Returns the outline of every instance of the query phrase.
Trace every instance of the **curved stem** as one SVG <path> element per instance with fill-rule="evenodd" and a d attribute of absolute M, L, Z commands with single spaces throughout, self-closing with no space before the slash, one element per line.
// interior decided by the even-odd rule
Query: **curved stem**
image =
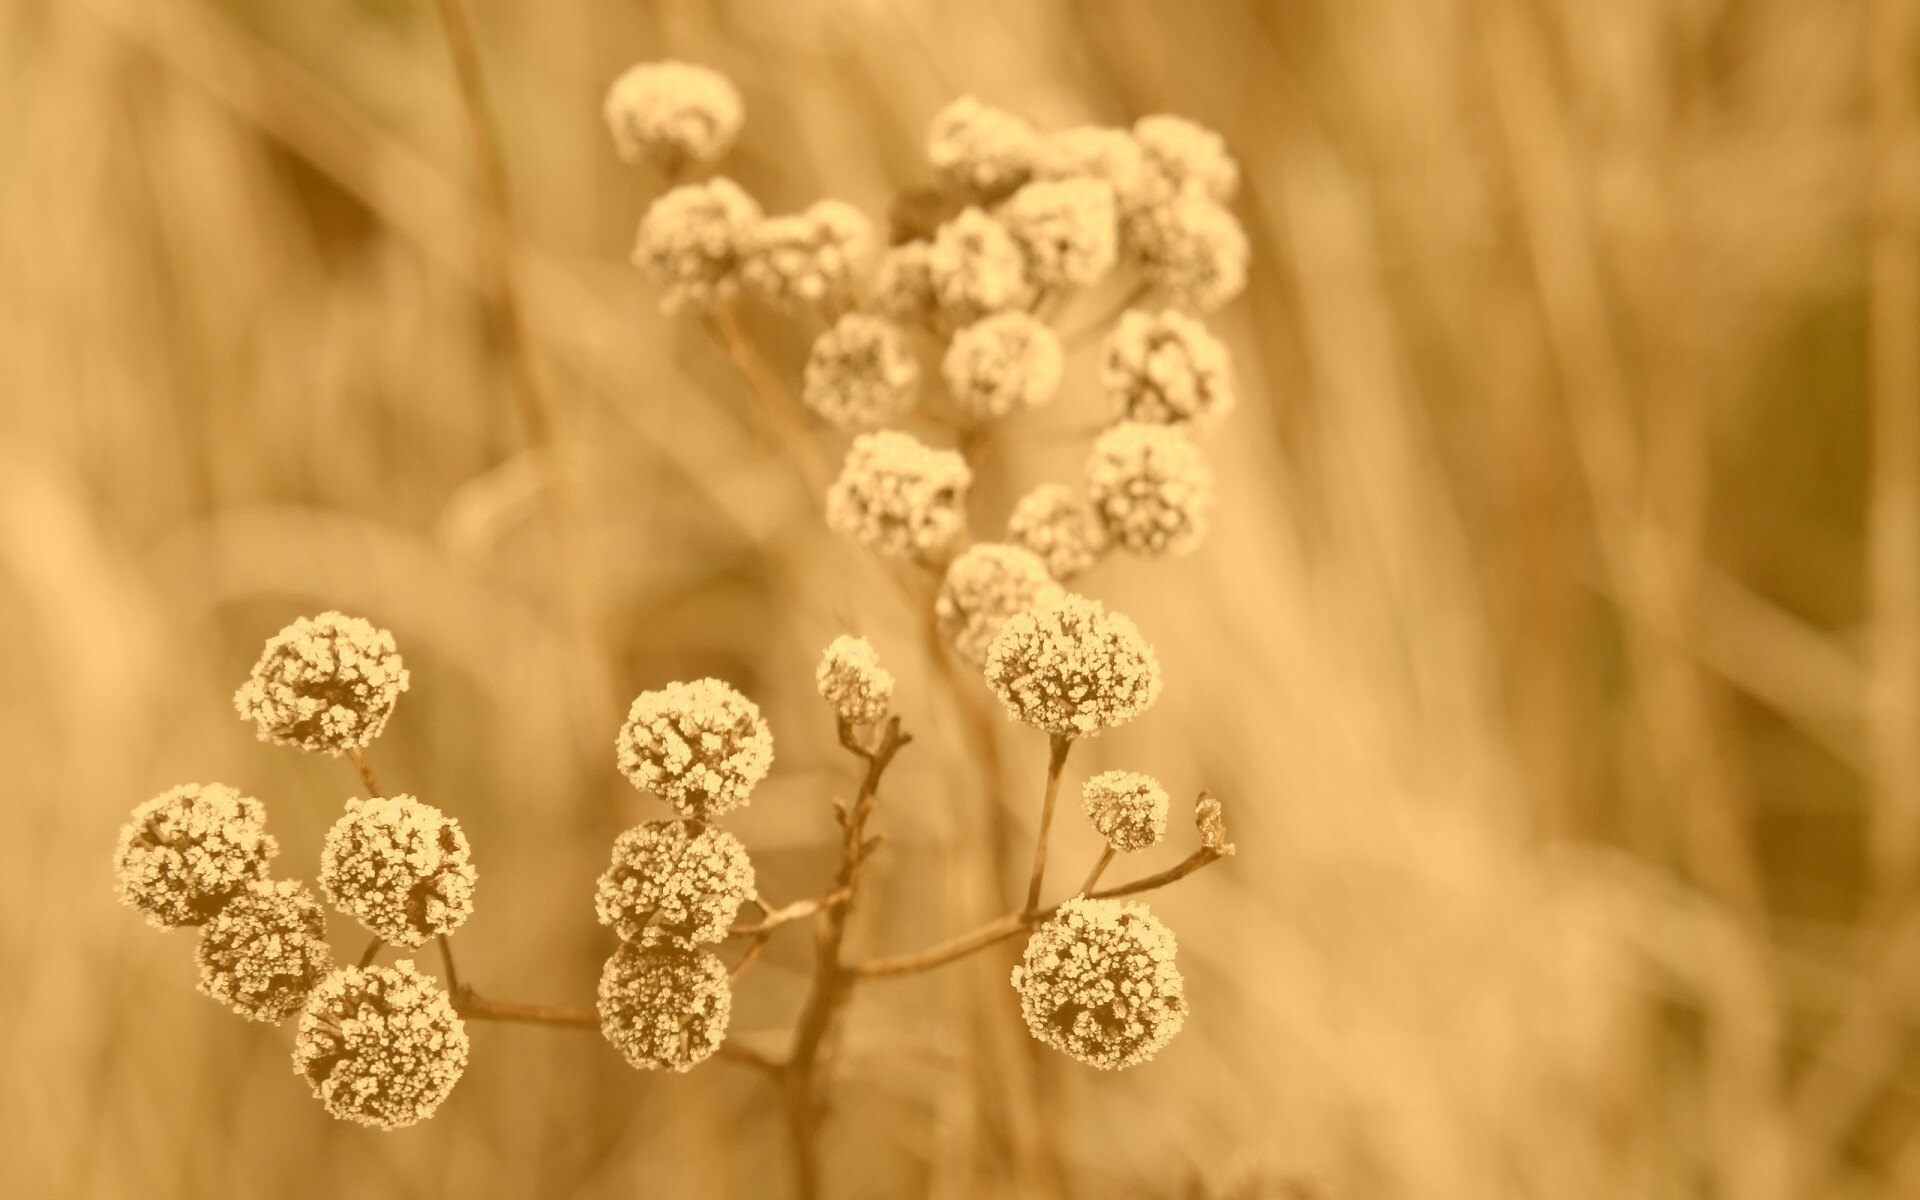
<path fill-rule="evenodd" d="M 1079 894 L 1086 895 L 1091 893 L 1102 875 L 1117 855 L 1116 849 L 1110 845 L 1105 848 L 1081 888 Z"/>
<path fill-rule="evenodd" d="M 1056 804 L 1060 781 L 1066 759 L 1073 745 L 1072 737 L 1056 734 L 1051 739 L 1046 787 L 1036 840 L 1034 860 L 1023 910 L 1030 912 L 1037 907 L 1043 886 L 1051 823 Z"/>
<path fill-rule="evenodd" d="M 372 797 L 380 797 L 385 795 L 363 751 L 357 747 L 349 747 L 346 753 L 359 774 L 362 781 Z"/>

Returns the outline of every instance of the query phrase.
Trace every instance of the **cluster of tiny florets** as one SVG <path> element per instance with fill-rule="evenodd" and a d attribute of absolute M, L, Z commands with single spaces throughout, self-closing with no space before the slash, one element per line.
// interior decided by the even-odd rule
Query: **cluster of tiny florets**
<path fill-rule="evenodd" d="M 937 309 L 937 297 L 931 270 L 931 242 L 921 238 L 891 246 L 880 253 L 868 278 L 866 293 L 870 307 L 899 322 L 911 324 L 926 324 Z"/>
<path fill-rule="evenodd" d="M 1126 852 L 1146 849 L 1157 843 L 1165 832 L 1170 797 L 1156 779 L 1141 773 L 1116 770 L 1104 772 L 1085 781 L 1082 787 L 1083 808 L 1092 824 L 1114 850 Z"/>
<path fill-rule="evenodd" d="M 1222 204 L 1203 193 L 1189 189 L 1150 210 L 1134 221 L 1132 231 L 1140 252 L 1142 276 L 1171 301 L 1201 311 L 1215 310 L 1238 296 L 1246 285 L 1250 245 L 1239 222 Z"/>
<path fill-rule="evenodd" d="M 436 808 L 406 795 L 349 800 L 346 813 L 331 827 L 322 846 L 319 887 L 336 908 L 353 916 L 385 943 L 408 948 L 457 929 L 472 912 L 476 874 L 467 840 L 458 822 Z"/>
<path fill-rule="evenodd" d="M 834 200 L 821 200 L 799 214 L 767 218 L 750 229 L 741 244 L 742 278 L 759 295 L 775 304 L 798 309 L 846 301 L 853 293 L 855 267 L 872 246 L 872 227 L 867 217 L 849 204 Z"/>
<path fill-rule="evenodd" d="M 721 960 L 692 942 L 658 927 L 648 927 L 637 941 L 624 942 L 605 964 L 599 985 L 597 1009 L 603 1034 L 633 1068 L 687 1071 L 714 1053 L 724 1039 L 731 1012 L 731 993 L 727 971 Z"/>
<path fill-rule="evenodd" d="M 904 415 L 913 405 L 919 379 L 919 363 L 903 330 L 889 319 L 849 312 L 814 340 L 803 374 L 802 399 L 807 406 L 836 427 L 852 430 L 873 428 Z"/>
<path fill-rule="evenodd" d="M 114 856 L 116 891 L 121 901 L 144 912 L 149 923 L 158 927 L 198 926 L 212 919 L 233 896 L 252 882 L 266 877 L 269 862 L 278 851 L 277 841 L 264 831 L 265 811 L 258 801 L 223 784 L 182 784 L 140 805 L 120 832 Z"/>
<path fill-rule="evenodd" d="M 930 121 L 925 149 L 929 163 L 950 187 L 988 200 L 1012 192 L 1029 178 L 1040 147 L 1041 137 L 1024 118 L 965 95 L 947 105 Z"/>
<path fill-rule="evenodd" d="M 595 901 L 600 923 L 611 926 L 624 941 L 638 938 L 644 929 L 656 925 L 699 943 L 724 940 L 741 903 L 755 891 L 755 874 L 745 847 L 735 836 L 719 828 L 685 820 L 652 821 L 624 831 L 614 843 L 611 864 L 598 880 Z"/>
<path fill-rule="evenodd" d="M 983 672 L 1011 718 L 1059 737 L 1092 736 L 1139 716 L 1158 696 L 1162 683 L 1155 653 L 1131 620 L 1088 598 L 1069 594 L 1054 602 L 1040 605 L 1008 618 L 989 646 Z"/>
<path fill-rule="evenodd" d="M 1083 126 L 1053 132 L 1044 138 L 1035 163 L 1034 176 L 1040 180 L 1090 178 L 1102 180 L 1112 187 L 1116 203 L 1122 215 L 1136 214 L 1152 202 L 1157 180 L 1150 170 L 1142 147 L 1132 132 L 1125 129 L 1094 126 Z"/>
<path fill-rule="evenodd" d="M 1193 551 L 1207 532 L 1214 496 L 1213 476 L 1198 448 L 1179 428 L 1128 421 L 1109 430 L 1097 439 L 1086 467 L 1089 499 L 1117 545 L 1142 556 L 1181 555 Z"/>
<path fill-rule="evenodd" d="M 894 687 L 894 677 L 879 662 L 878 654 L 866 639 L 841 634 L 825 649 L 816 671 L 816 685 L 820 694 L 833 708 L 838 719 L 854 725 L 879 723 L 889 715 Z"/>
<path fill-rule="evenodd" d="M 1037 556 L 1017 546 L 982 542 L 967 549 L 951 561 L 935 597 L 935 613 L 938 626 L 961 660 L 977 668 L 984 663 L 988 648 L 1007 618 L 1040 604 L 1057 600 L 1065 594 Z"/>
<path fill-rule="evenodd" d="M 1010 979 L 1020 996 L 1023 1016 L 1035 1039 L 1086 1064 L 1103 1069 L 1127 1068 L 1148 1061 L 1180 1031 L 1188 1011 L 1183 979 L 1175 962 L 1175 936 L 1142 904 L 1080 897 L 1065 902 L 1054 917 L 1036 929 Z"/>
<path fill-rule="evenodd" d="M 638 64 L 618 77 L 607 92 L 603 111 L 619 156 L 629 162 L 651 161 L 670 174 L 688 162 L 711 162 L 723 156 L 732 146 L 743 124 L 744 108 L 739 92 L 725 76 L 709 68 L 675 60 Z"/>
<path fill-rule="evenodd" d="M 367 746 L 384 729 L 399 694 L 407 689 L 410 681 L 391 634 L 359 618 L 328 612 L 298 619 L 270 639 L 246 682 L 235 692 L 234 703 L 241 716 L 255 723 L 261 739 L 334 754 Z"/>
<path fill-rule="evenodd" d="M 898 559 L 938 559 L 966 531 L 965 499 L 973 478 L 964 458 L 958 452 L 932 449 L 911 436 L 894 430 L 860 435 L 851 445 L 840 473 L 826 496 L 826 521 L 832 529 L 883 556 Z"/>
<path fill-rule="evenodd" d="M 1111 544 L 1104 526 L 1081 494 L 1061 484 L 1040 484 L 1017 502 L 1008 520 L 1007 539 L 1038 556 L 1055 579 L 1066 582 L 1092 568 Z"/>
<path fill-rule="evenodd" d="M 320 904 L 304 884 L 291 880 L 258 880 L 231 898 L 203 928 L 196 952 L 200 991 L 247 1019 L 277 1024 L 300 1010 L 312 990 L 332 968 L 331 954 L 325 939 L 325 916 Z"/>
<path fill-rule="evenodd" d="M 712 309 L 737 294 L 744 246 L 748 236 L 763 220 L 760 205 L 733 181 L 718 176 L 707 181 L 679 186 L 662 195 L 651 205 L 641 222 L 633 255 L 634 261 L 664 288 L 661 307 L 666 312 Z"/>
<path fill-rule="evenodd" d="M 1219 134 L 1183 117 L 1163 114 L 1140 118 L 1133 127 L 1134 136 L 1143 152 L 1150 171 L 1157 177 L 1157 186 L 1165 195 L 1194 190 L 1222 203 L 1231 200 L 1239 184 L 1239 168 Z"/>
<path fill-rule="evenodd" d="M 706 820 L 746 804 L 754 787 L 768 774 L 773 758 L 773 738 L 757 706 L 726 683 L 712 678 L 676 683 L 637 696 L 616 741 L 618 767 L 638 788 L 661 797 L 690 819 Z"/>
<path fill-rule="evenodd" d="M 1016 411 L 1040 406 L 1053 399 L 1060 385 L 1064 367 L 1064 353 L 1059 337 L 1050 327 L 1022 310 L 1013 310 L 990 315 L 956 332 L 942 360 L 942 372 L 955 405 L 973 421 L 986 421 L 1004 417 Z"/>
<path fill-rule="evenodd" d="M 1112 270 L 1118 258 L 1117 205 L 1113 186 L 1102 179 L 1084 176 L 1064 179 L 1040 180 L 1025 184 L 995 213 L 1025 254 L 1028 279 L 1042 288 L 1087 287 L 1099 282 Z"/>
<path fill-rule="evenodd" d="M 1102 386 L 1119 407 L 1124 420 L 1160 424 L 1191 423 L 1205 428 L 1225 416 L 1234 404 L 1234 393 L 1230 359 L 1225 346 L 1194 317 L 1173 309 L 1155 313 L 1133 308 L 1124 314 L 1107 340 L 1101 374 Z"/>
<path fill-rule="evenodd" d="M 927 254 L 927 268 L 936 303 L 952 322 L 965 323 L 984 315 L 1024 304 L 1029 292 L 1025 254 L 1003 224 L 981 209 L 972 206 L 938 227 Z"/>
<path fill-rule="evenodd" d="M 327 1111 L 337 1118 L 390 1131 L 430 1118 L 463 1074 L 470 1050 L 463 1022 L 441 986 L 403 959 L 392 966 L 347 967 L 333 972 L 313 990 L 301 1014 L 293 1054 L 294 1070 L 305 1077 Z"/>

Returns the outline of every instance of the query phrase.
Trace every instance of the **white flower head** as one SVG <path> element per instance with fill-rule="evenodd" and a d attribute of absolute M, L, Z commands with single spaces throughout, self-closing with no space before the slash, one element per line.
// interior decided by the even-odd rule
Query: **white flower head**
<path fill-rule="evenodd" d="M 881 314 L 907 325 L 927 325 L 938 306 L 930 265 L 932 243 L 922 238 L 890 246 L 880 253 L 866 284 L 870 306 Z"/>
<path fill-rule="evenodd" d="M 826 647 L 816 671 L 816 684 L 820 694 L 833 708 L 838 719 L 854 725 L 875 724 L 886 719 L 890 711 L 894 685 L 893 675 L 880 665 L 878 654 L 866 639 L 842 634 Z"/>
<path fill-rule="evenodd" d="M 773 757 L 773 738 L 757 705 L 718 679 L 707 678 L 677 683 L 638 695 L 616 740 L 618 766 L 636 787 L 662 797 L 688 819 L 708 820 L 746 804 L 754 787 L 769 773 Z"/>
<path fill-rule="evenodd" d="M 1163 196 L 1193 189 L 1223 204 L 1233 198 L 1239 183 L 1239 168 L 1219 134 L 1185 118 L 1165 114 L 1143 117 L 1135 123 L 1133 133 L 1143 150 L 1151 172 L 1157 177 L 1156 187 Z"/>
<path fill-rule="evenodd" d="M 264 829 L 266 813 L 259 801 L 223 784 L 183 784 L 139 805 L 120 831 L 114 857 L 117 894 L 121 902 L 141 910 L 150 924 L 161 928 L 202 925 L 214 917 L 229 900 L 251 882 L 264 878 L 279 845 Z"/>
<path fill-rule="evenodd" d="M 1118 404 L 1125 420 L 1158 424 L 1191 424 L 1203 428 L 1217 423 L 1233 408 L 1235 397 L 1230 358 L 1225 347 L 1198 319 L 1172 308 L 1157 313 L 1132 308 L 1124 313 L 1106 343 L 1101 375 L 1102 387 Z"/>
<path fill-rule="evenodd" d="M 1199 191 L 1188 190 L 1153 208 L 1132 223 L 1132 231 L 1141 255 L 1141 270 L 1145 279 L 1174 303 L 1205 312 L 1215 310 L 1238 296 L 1247 283 L 1249 244 L 1239 221 L 1222 205 Z"/>
<path fill-rule="evenodd" d="M 920 376 L 919 362 L 904 331 L 890 320 L 860 313 L 847 313 L 814 340 L 803 374 L 802 400 L 810 409 L 838 428 L 854 430 L 875 428 L 903 416 L 914 404 Z"/>
<path fill-rule="evenodd" d="M 1035 930 L 1010 978 L 1021 999 L 1022 1015 L 1035 1039 L 1088 1065 L 1112 1071 L 1149 1061 L 1180 1031 L 1189 1010 L 1177 964 L 1175 936 L 1142 904 L 1079 897 L 1065 902 L 1054 917 Z"/>
<path fill-rule="evenodd" d="M 969 547 L 950 562 L 935 597 L 936 623 L 961 660 L 977 668 L 984 664 L 988 648 L 1007 619 L 1038 604 L 1054 601 L 1065 595 L 1039 558 L 1018 546 L 982 542 Z"/>
<path fill-rule="evenodd" d="M 1157 179 L 1152 175 L 1140 142 L 1126 129 L 1095 126 L 1082 126 L 1051 133 L 1044 138 L 1035 165 L 1034 178 L 1052 180 L 1087 178 L 1102 179 L 1112 187 L 1117 206 L 1122 214 L 1132 214 L 1145 208 L 1155 199 Z"/>
<path fill-rule="evenodd" d="M 1029 293 L 1025 255 L 1003 224 L 981 209 L 970 207 L 938 228 L 928 255 L 928 268 L 937 302 L 950 321 L 965 323 L 983 315 L 1023 305 Z"/>
<path fill-rule="evenodd" d="M 1022 310 L 1011 310 L 989 315 L 956 332 L 942 360 L 942 372 L 955 405 L 972 421 L 985 422 L 1049 403 L 1059 391 L 1066 357 L 1059 337 L 1049 326 Z"/>
<path fill-rule="evenodd" d="M 1058 737 L 1088 737 L 1124 723 L 1144 712 L 1157 698 L 1163 682 L 1154 652 L 1129 617 L 1108 611 L 1097 601 L 1067 593 L 1061 599 L 1026 610 L 1007 618 L 989 645 L 983 672 L 1011 718 Z"/>
<path fill-rule="evenodd" d="M 635 1069 L 689 1071 L 720 1048 L 731 1016 L 731 991 L 727 971 L 720 959 L 691 942 L 657 927 L 648 927 L 637 940 L 624 942 L 606 962 L 599 985 L 597 1009 L 603 1035 Z"/>
<path fill-rule="evenodd" d="M 331 755 L 364 747 L 383 731 L 399 695 L 411 681 L 390 633 L 362 619 L 332 611 L 296 620 L 270 639 L 246 682 L 236 692 L 233 703 L 242 717 L 255 723 L 260 739 Z"/>
<path fill-rule="evenodd" d="M 755 874 L 745 847 L 735 836 L 717 827 L 682 819 L 647 822 L 623 832 L 614 843 L 611 865 L 598 879 L 595 901 L 600 924 L 611 926 L 624 940 L 635 940 L 645 928 L 657 926 L 696 942 L 717 942 L 725 939 L 741 903 L 755 891 Z"/>
<path fill-rule="evenodd" d="M 1083 808 L 1090 821 L 1114 850 L 1126 852 L 1144 850 L 1155 844 L 1164 836 L 1170 797 L 1154 777 L 1136 772 L 1113 770 L 1093 776 L 1082 784 Z"/>
<path fill-rule="evenodd" d="M 814 203 L 804 213 L 766 218 L 749 229 L 741 244 L 742 279 L 760 295 L 775 304 L 794 310 L 845 302 L 852 296 L 855 270 L 874 244 L 871 223 L 859 210 L 843 202 L 829 199 Z"/>
<path fill-rule="evenodd" d="M 757 202 L 729 178 L 717 177 L 673 188 L 654 201 L 641 221 L 633 255 L 634 262 L 664 289 L 661 306 L 666 313 L 712 309 L 732 298 L 738 291 L 743 248 L 748 234 L 762 221 L 762 211 Z"/>
<path fill-rule="evenodd" d="M 304 884 L 291 880 L 272 882 L 259 879 L 234 896 L 202 930 L 196 953 L 199 975 L 198 990 L 247 1019 L 270 1023 L 282 1022 L 301 1009 L 310 993 L 332 968 L 331 954 L 325 939 L 325 918 L 320 904 Z"/>
<path fill-rule="evenodd" d="M 1127 421 L 1108 430 L 1096 440 L 1087 464 L 1088 497 L 1116 544 L 1131 552 L 1149 557 L 1185 555 L 1197 548 L 1208 530 L 1214 501 L 1214 479 L 1201 452 L 1180 428 Z"/>
<path fill-rule="evenodd" d="M 887 558 L 938 560 L 966 530 L 965 501 L 973 475 L 958 452 L 930 448 L 908 434 L 890 430 L 859 435 L 850 447 L 840 474 L 826 497 L 826 521 L 832 529 Z"/>
<path fill-rule="evenodd" d="M 603 112 L 620 158 L 631 163 L 651 161 L 670 174 L 690 162 L 711 162 L 723 156 L 733 145 L 743 124 L 744 108 L 738 89 L 722 74 L 706 67 L 673 60 L 638 64 L 620 75 L 608 89 Z"/>
<path fill-rule="evenodd" d="M 962 96 L 938 112 L 929 124 L 926 148 L 929 163 L 952 189 L 990 200 L 1008 194 L 1028 179 L 1040 144 L 1040 137 L 1025 119 L 970 96 Z"/>
<path fill-rule="evenodd" d="M 1089 570 L 1109 548 L 1110 540 L 1103 524 L 1082 495 L 1061 484 L 1039 484 L 1016 504 L 1008 522 L 1007 539 L 1038 556 L 1055 579 L 1066 582 Z"/>
<path fill-rule="evenodd" d="M 353 916 L 384 942 L 411 948 L 458 928 L 472 912 L 476 873 L 467 839 L 458 822 L 436 808 L 407 795 L 349 800 L 345 814 L 330 828 L 322 848 L 319 878 L 320 889 L 337 909 Z"/>
<path fill-rule="evenodd" d="M 430 1118 L 463 1074 L 471 1047 L 463 1024 L 443 988 L 404 959 L 391 966 L 348 967 L 333 972 L 312 991 L 300 1016 L 293 1053 L 293 1065 L 333 1117 L 385 1130 L 396 1130 Z"/>
<path fill-rule="evenodd" d="M 1090 287 L 1110 273 L 1118 259 L 1118 213 L 1114 187 L 1102 178 L 1083 177 L 1030 182 L 1017 190 L 995 213 L 1025 253 L 1028 279 L 1040 287 Z"/>

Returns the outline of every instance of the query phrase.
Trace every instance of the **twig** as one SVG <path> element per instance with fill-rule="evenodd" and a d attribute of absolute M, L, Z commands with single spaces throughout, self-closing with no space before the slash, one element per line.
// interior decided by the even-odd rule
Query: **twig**
<path fill-rule="evenodd" d="M 1036 840 L 1034 858 L 1023 911 L 1032 911 L 1038 904 L 1043 885 L 1051 823 L 1065 761 L 1073 745 L 1073 738 L 1057 734 L 1051 737 L 1045 794 Z"/>
<path fill-rule="evenodd" d="M 553 1025 L 563 1027 L 599 1030 L 600 1025 L 597 1013 L 591 1010 L 490 1000 L 481 997 L 469 987 L 454 990 L 456 1011 L 466 1019 Z"/>
<path fill-rule="evenodd" d="M 347 754 L 360 776 L 363 783 L 372 797 L 380 797 L 385 795 L 371 767 L 362 750 L 358 747 L 348 747 Z"/>
<path fill-rule="evenodd" d="M 851 895 L 846 888 L 838 888 L 829 893 L 796 901 L 777 909 L 768 908 L 762 900 L 755 898 L 765 915 L 761 921 L 733 925 L 728 932 L 733 936 L 762 937 L 781 927 L 812 915 L 824 909 L 844 902 Z"/>
<path fill-rule="evenodd" d="M 1117 850 L 1109 844 L 1098 859 L 1080 890 L 1080 894 L 1090 894 L 1093 890 L 1101 876 L 1117 855 Z"/>
<path fill-rule="evenodd" d="M 358 961 L 358 966 L 364 969 L 372 963 L 384 946 L 384 942 L 376 936 L 369 944 Z"/>
<path fill-rule="evenodd" d="M 746 952 L 729 973 L 729 983 L 737 983 L 763 952 L 769 938 L 769 934 L 759 934 L 751 941 Z"/>
<path fill-rule="evenodd" d="M 449 938 L 443 934 L 438 936 L 437 940 L 444 968 L 447 987 L 452 994 L 459 995 L 462 991 L 461 981 L 456 966 Z"/>

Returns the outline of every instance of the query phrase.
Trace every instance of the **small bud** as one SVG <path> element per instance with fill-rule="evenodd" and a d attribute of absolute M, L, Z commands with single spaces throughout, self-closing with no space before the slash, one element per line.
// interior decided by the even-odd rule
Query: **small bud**
<path fill-rule="evenodd" d="M 887 319 L 849 312 L 815 339 L 803 374 L 802 399 L 809 408 L 838 428 L 850 430 L 874 428 L 903 416 L 913 405 L 919 380 L 919 363 L 903 330 Z"/>
<path fill-rule="evenodd" d="M 471 915 L 476 874 L 467 840 L 458 822 L 436 808 L 407 795 L 349 800 L 346 813 L 329 829 L 322 850 L 318 884 L 334 907 L 351 915 L 385 943 L 409 948 L 457 929 Z"/>
<path fill-rule="evenodd" d="M 1146 849 L 1157 843 L 1164 835 L 1169 804 L 1168 794 L 1157 780 L 1145 774 L 1116 770 L 1102 773 L 1085 781 L 1082 788 L 1083 807 L 1089 819 L 1114 850 L 1128 852 Z"/>
<path fill-rule="evenodd" d="M 894 676 L 880 665 L 877 653 L 866 639 L 841 635 L 826 648 L 816 672 L 816 682 L 819 693 L 834 709 L 838 719 L 853 725 L 878 724 L 889 715 L 894 685 Z"/>
<path fill-rule="evenodd" d="M 149 924 L 159 927 L 199 926 L 212 919 L 235 894 L 254 880 L 266 878 L 269 863 L 279 849 L 276 840 L 264 831 L 265 811 L 258 801 L 218 783 L 180 785 L 138 806 L 120 833 L 114 859 L 117 893 L 121 902 L 144 911 Z"/>
<path fill-rule="evenodd" d="M 464 1073 L 470 1046 L 464 1025 L 442 987 L 404 959 L 391 966 L 348 967 L 333 972 L 314 989 L 301 1013 L 293 1053 L 294 1072 L 305 1077 L 327 1111 L 336 1118 L 389 1131 L 410 1126 L 431 1117 Z"/>
<path fill-rule="evenodd" d="M 1235 853 L 1234 845 L 1227 841 L 1227 834 L 1221 802 L 1209 793 L 1202 792 L 1197 801 L 1195 813 L 1195 823 L 1202 847 L 1223 856 Z"/>
<path fill-rule="evenodd" d="M 1052 400 L 1058 391 L 1064 368 L 1064 352 L 1057 333 L 1024 311 L 1014 310 L 990 315 L 956 332 L 943 359 L 942 371 L 955 404 L 971 419 L 982 422 L 1001 418 L 1019 410 L 1041 406 Z"/>
<path fill-rule="evenodd" d="M 411 681 L 390 633 L 363 620 L 332 611 L 296 620 L 270 639 L 246 682 L 236 692 L 233 703 L 242 717 L 255 722 L 260 739 L 333 755 L 366 746 L 383 731 L 399 695 Z"/>
<path fill-rule="evenodd" d="M 762 219 L 761 207 L 731 179 L 719 177 L 673 188 L 652 203 L 640 224 L 632 260 L 664 289 L 661 307 L 667 313 L 708 310 L 725 303 L 737 293 L 743 245 L 748 234 Z"/>
<path fill-rule="evenodd" d="M 717 1051 L 724 1039 L 731 1012 L 731 992 L 727 971 L 720 959 L 690 942 L 658 928 L 647 928 L 637 941 L 624 942 L 605 963 L 599 986 L 597 1007 L 603 1035 L 635 1069 L 686 1072 Z"/>
<path fill-rule="evenodd" d="M 755 891 L 755 876 L 747 851 L 738 838 L 722 829 L 682 820 L 651 821 L 623 832 L 614 843 L 611 864 L 598 880 L 595 901 L 600 924 L 612 926 L 623 940 L 632 940 L 654 925 L 700 943 L 724 941 L 741 903 Z"/>
<path fill-rule="evenodd" d="M 1135 554 L 1150 557 L 1185 555 L 1197 548 L 1208 530 L 1214 499 L 1214 479 L 1200 451 L 1179 428 L 1128 422 L 1108 430 L 1096 440 L 1086 467 L 1089 499 L 1116 544 Z"/>
<path fill-rule="evenodd" d="M 304 884 L 291 880 L 270 882 L 261 879 L 234 896 L 203 929 L 196 955 L 199 972 L 198 990 L 249 1020 L 280 1023 L 300 1010 L 312 990 L 334 966 L 325 937 L 325 917 L 319 903 Z"/>
<path fill-rule="evenodd" d="M 773 760 L 773 738 L 757 706 L 726 683 L 710 678 L 676 683 L 638 695 L 615 742 L 619 768 L 637 788 L 660 796 L 687 818 L 706 821 L 748 803 L 753 788 L 767 775 Z"/>
<path fill-rule="evenodd" d="M 1068 594 L 1061 599 L 1008 617 L 988 648 L 984 673 L 1011 718 L 1059 737 L 1090 737 L 1133 719 L 1148 708 L 1160 694 L 1161 675 L 1152 649 L 1130 619 L 1084 597 Z"/>
<path fill-rule="evenodd" d="M 1023 1016 L 1035 1039 L 1084 1063 L 1102 1069 L 1121 1069 L 1147 1062 L 1180 1031 L 1188 1011 L 1183 979 L 1175 962 L 1176 944 L 1173 934 L 1142 904 L 1079 897 L 1065 902 L 1054 917 L 1034 931 L 1010 979 L 1020 995 Z"/>
<path fill-rule="evenodd" d="M 938 560 L 966 530 L 965 499 L 973 477 L 960 453 L 932 449 L 904 432 L 884 431 L 859 435 L 849 449 L 840 474 L 826 496 L 826 521 L 830 528 L 887 558 Z"/>
<path fill-rule="evenodd" d="M 935 597 L 935 614 L 938 627 L 961 660 L 977 668 L 984 663 L 987 650 L 1007 618 L 1040 604 L 1060 599 L 1065 594 L 1036 556 L 1017 546 L 981 542 L 968 548 L 951 561 Z"/>
<path fill-rule="evenodd" d="M 1007 539 L 1040 557 L 1055 580 L 1067 582 L 1091 568 L 1111 544 L 1105 528 L 1083 497 L 1059 483 L 1038 485 L 1017 503 L 1008 521 Z"/>
<path fill-rule="evenodd" d="M 605 98 L 604 115 L 620 157 L 631 164 L 649 160 L 671 175 L 688 162 L 711 162 L 723 156 L 733 145 L 743 124 L 744 108 L 739 92 L 724 75 L 706 67 L 674 61 L 637 64 L 616 79 Z"/>

